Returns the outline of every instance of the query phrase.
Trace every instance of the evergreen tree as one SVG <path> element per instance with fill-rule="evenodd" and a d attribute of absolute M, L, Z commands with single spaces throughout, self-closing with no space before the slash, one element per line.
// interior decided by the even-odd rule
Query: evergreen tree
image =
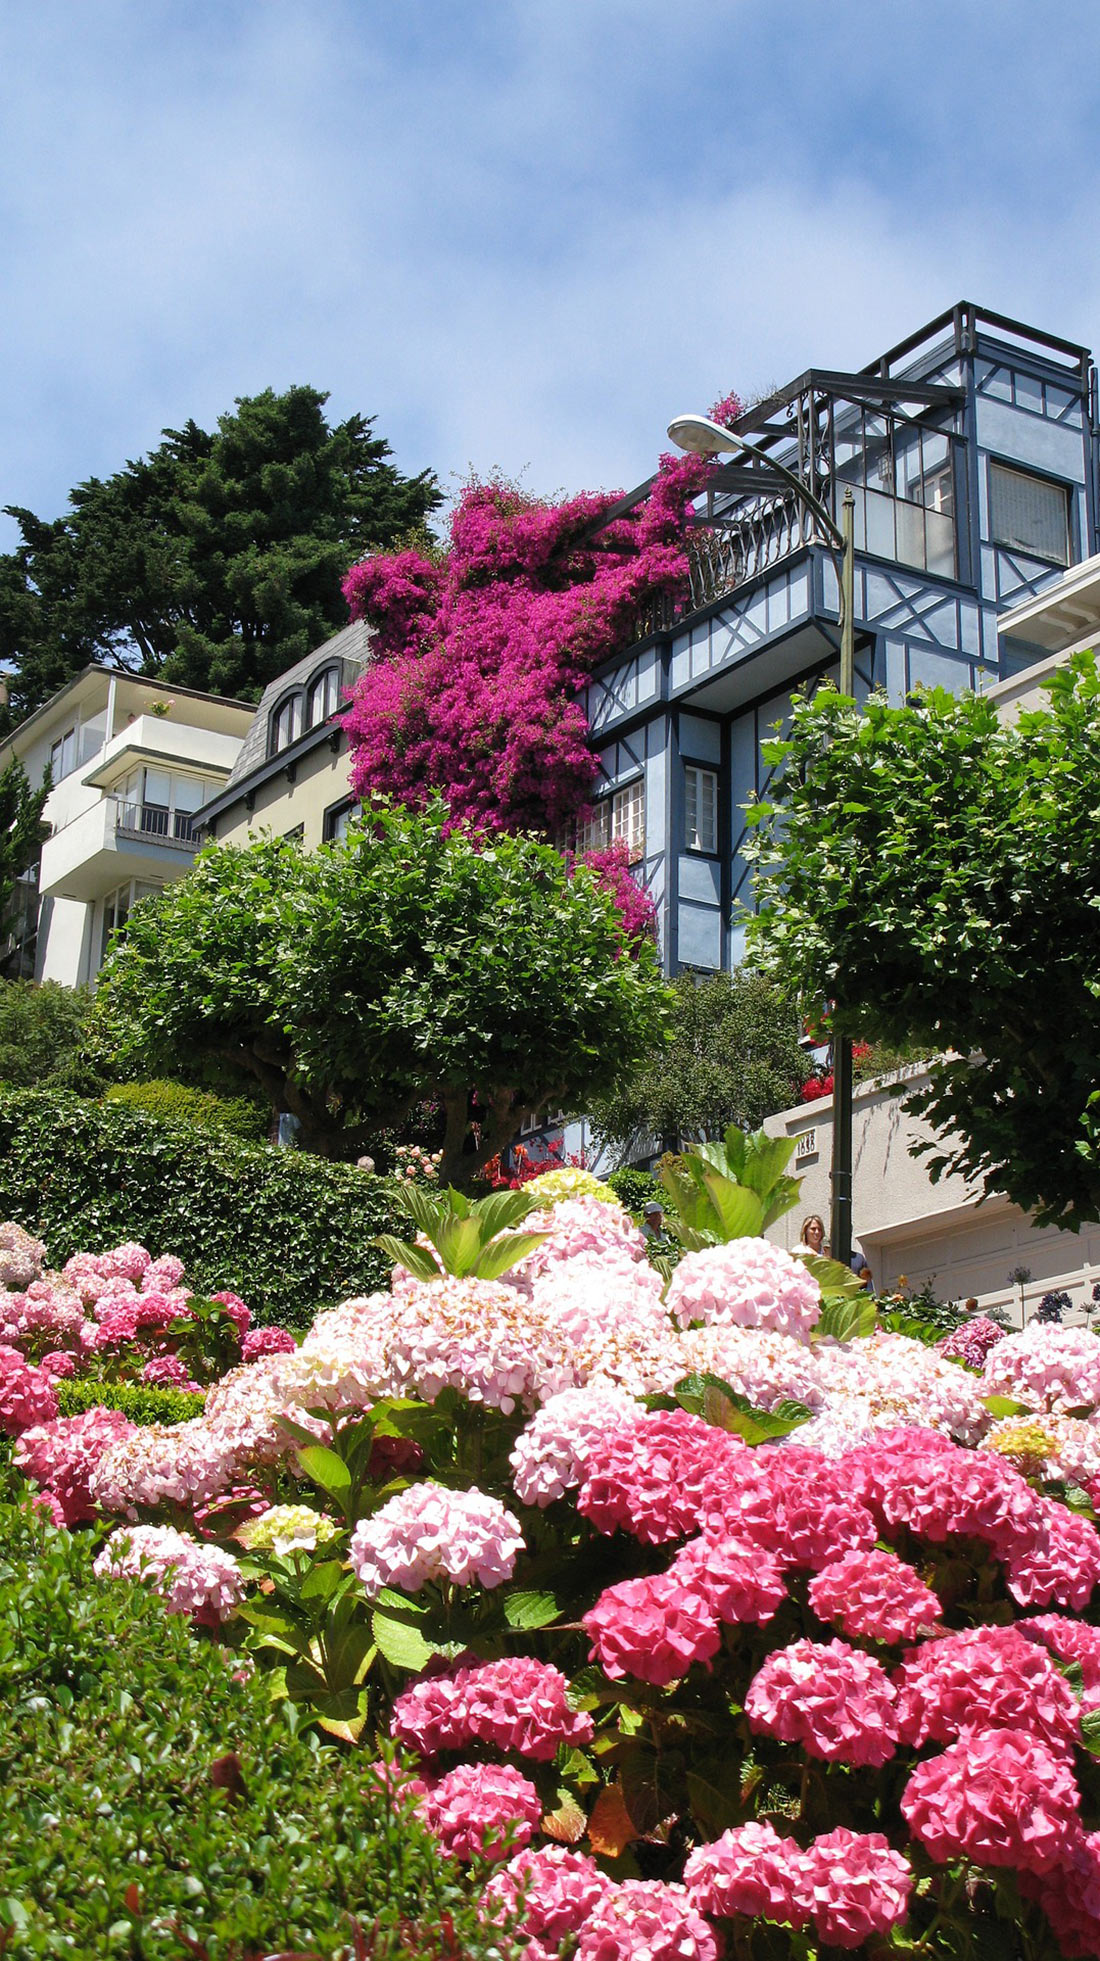
<path fill-rule="evenodd" d="M 9 724 L 22 720 L 90 661 L 104 662 L 179 684 L 244 699 L 257 699 L 265 684 L 348 621 L 340 583 L 353 561 L 418 529 L 440 500 L 431 472 L 409 479 L 389 463 L 390 448 L 362 415 L 331 426 L 324 413 L 327 396 L 307 385 L 243 398 L 210 434 L 190 420 L 181 430 L 166 430 L 160 447 L 105 480 L 94 478 L 74 488 L 67 513 L 50 523 L 19 507 L 7 507 L 23 533 L 17 550 L 0 558 L 0 658 L 11 665 Z"/>

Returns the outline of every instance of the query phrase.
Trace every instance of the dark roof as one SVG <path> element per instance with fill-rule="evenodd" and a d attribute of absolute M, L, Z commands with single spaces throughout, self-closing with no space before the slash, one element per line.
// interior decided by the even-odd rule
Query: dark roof
<path fill-rule="evenodd" d="M 341 669 L 341 687 L 351 687 L 369 663 L 370 630 L 364 621 L 350 624 L 276 678 L 264 691 L 238 757 L 218 798 L 219 806 L 227 794 L 266 764 L 269 758 L 269 720 L 272 712 L 284 697 L 299 688 L 304 689 L 316 673 L 335 664 Z"/>

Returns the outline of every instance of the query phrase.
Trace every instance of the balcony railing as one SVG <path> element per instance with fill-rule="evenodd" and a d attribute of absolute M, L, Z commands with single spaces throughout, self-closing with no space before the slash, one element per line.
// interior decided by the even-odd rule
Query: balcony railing
<path fill-rule="evenodd" d="M 201 842 L 201 832 L 189 814 L 181 811 L 172 811 L 161 805 L 113 799 L 116 809 L 116 835 L 139 840 L 150 840 L 192 854 Z"/>

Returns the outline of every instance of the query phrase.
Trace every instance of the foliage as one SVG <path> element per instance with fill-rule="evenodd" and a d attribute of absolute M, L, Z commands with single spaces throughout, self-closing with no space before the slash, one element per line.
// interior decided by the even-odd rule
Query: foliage
<path fill-rule="evenodd" d="M 794 1151 L 794 1139 L 772 1139 L 762 1130 L 749 1134 L 731 1124 L 721 1142 L 690 1145 L 681 1156 L 663 1158 L 658 1176 L 669 1201 L 666 1223 L 678 1241 L 688 1250 L 761 1234 L 769 1223 L 796 1204 L 801 1182 L 786 1175 L 786 1167 Z"/>
<path fill-rule="evenodd" d="M 0 562 L 0 656 L 18 668 L 11 681 L 10 718 L 19 722 L 91 661 L 105 662 L 201 690 L 248 700 L 347 621 L 339 584 L 351 561 L 365 550 L 391 545 L 439 504 L 434 476 L 404 477 L 388 460 L 390 448 L 361 414 L 331 426 L 324 413 L 327 396 L 307 385 L 241 399 L 210 434 L 191 420 L 180 430 L 166 430 L 160 447 L 105 480 L 92 479 L 72 490 L 69 510 L 52 523 L 10 506 L 23 534 L 20 546 Z"/>
<path fill-rule="evenodd" d="M 800 1046 L 798 1015 L 771 982 L 744 966 L 734 974 L 719 973 L 703 978 L 685 974 L 675 979 L 671 1047 L 644 1060 L 636 1071 L 622 1076 L 608 1094 L 591 1102 L 588 1113 L 597 1135 L 627 1157 L 642 1154 L 652 1140 L 720 1137 L 731 1124 L 753 1129 L 768 1115 L 793 1103 L 808 1069 Z"/>
<path fill-rule="evenodd" d="M 449 548 L 442 563 L 414 551 L 370 557 L 350 571 L 343 587 L 353 616 L 366 618 L 375 629 L 378 658 L 356 692 L 346 723 L 353 755 L 352 787 L 365 798 L 380 792 L 419 807 L 442 790 L 458 820 L 484 827 L 558 834 L 588 803 L 596 771 L 578 691 L 599 661 L 625 642 L 641 610 L 660 597 L 678 598 L 687 587 L 686 508 L 713 468 L 695 458 L 664 458 L 648 499 L 609 523 L 615 495 L 580 495 L 556 504 L 541 501 L 504 482 L 473 483 L 464 490 L 452 515 Z"/>
<path fill-rule="evenodd" d="M 201 1412 L 204 1402 L 204 1394 L 169 1388 L 159 1388 L 141 1383 L 112 1381 L 99 1377 L 82 1376 L 76 1380 L 58 1379 L 56 1392 L 60 1416 L 75 1416 L 97 1407 L 117 1410 L 134 1422 L 140 1424 L 175 1424 L 187 1421 Z"/>
<path fill-rule="evenodd" d="M 50 786 L 48 776 L 39 789 L 32 789 L 21 762 L 13 758 L 0 772 L 0 939 L 9 932 L 13 916 L 17 879 L 37 857 L 39 847 L 48 832 L 42 814 Z"/>
<path fill-rule="evenodd" d="M 287 1702 L 273 1708 L 263 1678 L 232 1673 L 223 1650 L 198 1642 L 141 1585 L 92 1579 L 90 1539 L 36 1527 L 25 1513 L 4 1507 L 0 1557 L 0 1939 L 10 1961 L 32 1961 L 72 1953 L 172 1961 L 185 1951 L 205 1961 L 239 1961 L 293 1950 L 303 1961 L 349 1953 L 356 1925 L 376 1961 L 447 1956 L 441 1928 L 451 1922 L 450 1955 L 475 1957 L 491 1951 L 470 1897 L 423 1828 L 365 1777 L 350 1775 L 344 1757 L 301 1728 Z"/>
<path fill-rule="evenodd" d="M 932 689 L 901 709 L 873 696 L 863 710 L 828 689 L 795 704 L 790 739 L 764 746 L 768 762 L 782 765 L 768 802 L 750 812 L 761 828 L 757 855 L 778 877 L 762 889 L 755 939 L 771 969 L 808 998 L 832 996 L 846 1032 L 899 1045 L 912 1040 L 953 1052 L 930 1064 L 930 1085 L 907 1100 L 941 1134 L 929 1164 L 934 1178 L 947 1168 L 980 1179 L 1044 1223 L 1072 1229 L 1100 1217 L 1100 1154 L 1087 1126 L 1100 1042 L 1100 991 L 1095 954 L 1100 868 L 1095 842 L 1100 756 L 1100 677 L 1093 654 L 1077 654 L 1046 681 L 1050 704 L 1005 725 L 987 699 Z"/>
<path fill-rule="evenodd" d="M 196 1288 L 230 1288 L 245 1294 L 260 1318 L 300 1323 L 326 1301 L 385 1286 L 390 1264 L 371 1244 L 372 1235 L 394 1224 L 388 1186 L 353 1167 L 327 1164 L 306 1154 L 248 1145 L 209 1132 L 190 1135 L 116 1105 L 98 1105 L 58 1091 L 0 1091 L 0 1215 L 20 1223 L 46 1242 L 58 1264 L 85 1247 L 100 1248 L 137 1236 L 154 1250 L 177 1252 Z"/>
<path fill-rule="evenodd" d="M 968 1317 L 965 1309 L 957 1304 L 940 1300 L 930 1279 L 925 1281 L 919 1289 L 912 1291 L 902 1275 L 894 1292 L 879 1298 L 879 1313 L 881 1325 L 888 1330 L 933 1345 L 965 1323 Z"/>
<path fill-rule="evenodd" d="M 25 980 L 0 980 L 0 1082 L 16 1087 L 70 1088 L 84 1093 L 94 1093 L 100 1088 L 100 1077 L 82 1051 L 91 1005 L 91 997 L 85 990 L 68 988 L 51 981 L 40 984 Z"/>
<path fill-rule="evenodd" d="M 647 1203 L 656 1202 L 664 1209 L 667 1203 L 667 1195 L 658 1178 L 651 1172 L 630 1168 L 622 1168 L 610 1174 L 606 1182 L 625 1208 L 636 1217 L 642 1214 Z"/>
<path fill-rule="evenodd" d="M 445 1111 L 440 1177 L 463 1185 L 511 1140 L 524 1109 L 577 1100 L 606 1086 L 663 1040 L 667 996 L 652 943 L 643 938 L 624 953 L 619 912 L 592 874 L 530 837 L 477 838 L 452 828 L 447 806 L 437 799 L 421 812 L 379 802 L 345 838 L 308 855 L 277 838 L 204 850 L 190 874 L 132 912 L 124 942 L 112 950 L 100 979 L 97 1013 L 101 1042 L 118 1065 L 179 1073 L 210 1055 L 257 1081 L 273 1105 L 299 1116 L 303 1146 L 332 1155 L 355 1155 L 429 1096 Z"/>
<path fill-rule="evenodd" d="M 113 1084 L 106 1090 L 106 1100 L 147 1114 L 161 1123 L 180 1125 L 190 1129 L 229 1135 L 254 1144 L 266 1143 L 270 1124 L 267 1111 L 259 1102 L 247 1097 L 225 1097 L 172 1080 L 158 1080 Z"/>
<path fill-rule="evenodd" d="M 473 1201 L 451 1187 L 433 1197 L 415 1185 L 396 1186 L 392 1197 L 396 1208 L 407 1213 L 431 1248 L 385 1234 L 375 1242 L 394 1261 L 419 1279 L 433 1281 L 442 1273 L 491 1280 L 499 1278 L 544 1241 L 545 1233 L 514 1230 L 538 1201 L 529 1193 L 507 1190 Z"/>

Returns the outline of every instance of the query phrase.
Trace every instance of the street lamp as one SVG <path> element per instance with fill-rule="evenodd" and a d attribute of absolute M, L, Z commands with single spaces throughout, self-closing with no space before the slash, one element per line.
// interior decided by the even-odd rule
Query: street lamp
<path fill-rule="evenodd" d="M 753 459 L 771 476 L 780 478 L 817 520 L 825 534 L 837 568 L 840 606 L 840 693 L 854 697 L 854 492 L 849 484 L 843 493 L 843 523 L 840 527 L 821 500 L 790 469 L 740 435 L 706 416 L 687 414 L 674 418 L 667 427 L 668 438 L 683 450 L 709 457 L 731 450 Z M 852 1249 L 852 1154 L 853 1086 L 851 1037 L 834 1033 L 833 1051 L 834 1067 L 831 1184 L 832 1188 L 830 1250 L 833 1257 L 848 1266 Z"/>

